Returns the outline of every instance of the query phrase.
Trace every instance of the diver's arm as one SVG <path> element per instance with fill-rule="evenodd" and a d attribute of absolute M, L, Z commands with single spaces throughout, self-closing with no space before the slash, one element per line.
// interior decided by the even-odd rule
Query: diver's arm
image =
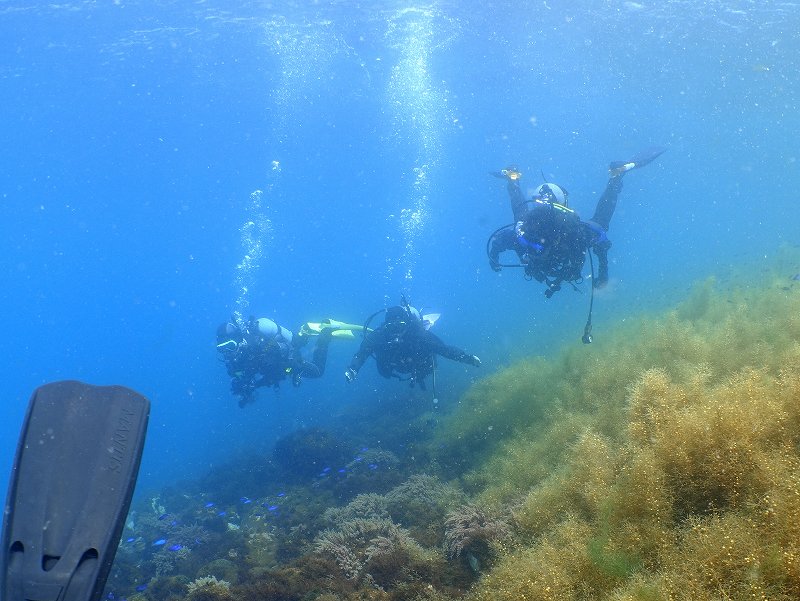
<path fill-rule="evenodd" d="M 383 336 L 383 331 L 381 327 L 368 333 L 362 342 L 360 347 L 351 360 L 348 370 L 357 373 L 369 357 L 369 356 L 373 354 L 375 349 L 380 343 Z"/>
<path fill-rule="evenodd" d="M 517 238 L 514 228 L 509 226 L 495 233 L 490 243 L 489 256 L 490 267 L 495 271 L 500 271 L 502 266 L 500 263 L 500 253 L 517 248 Z"/>
<path fill-rule="evenodd" d="M 426 347 L 430 352 L 444 357 L 451 360 L 476 366 L 480 366 L 481 362 L 477 356 L 469 354 L 460 348 L 446 344 L 434 334 L 430 332 L 425 332 L 425 341 Z"/>

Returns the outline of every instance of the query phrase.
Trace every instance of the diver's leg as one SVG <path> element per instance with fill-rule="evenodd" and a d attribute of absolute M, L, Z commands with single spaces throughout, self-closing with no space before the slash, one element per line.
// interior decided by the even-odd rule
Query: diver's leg
<path fill-rule="evenodd" d="M 603 194 L 598 202 L 592 221 L 601 226 L 603 230 L 607 230 L 615 209 L 618 196 L 622 189 L 622 176 L 630 170 L 644 167 L 660 156 L 667 149 L 662 147 L 651 147 L 641 151 L 628 161 L 614 161 L 609 166 L 610 178 Z"/>
<path fill-rule="evenodd" d="M 316 343 L 312 357 L 312 362 L 303 362 L 300 375 L 305 378 L 318 378 L 323 375 L 326 367 L 327 357 L 329 344 L 331 340 L 333 331 L 332 329 L 324 329 L 317 337 Z"/>
<path fill-rule="evenodd" d="M 526 200 L 522 192 L 519 179 L 508 179 L 507 190 L 515 222 L 523 220 L 527 209 Z"/>
<path fill-rule="evenodd" d="M 610 221 L 614 213 L 616 206 L 618 197 L 623 187 L 621 175 L 609 179 L 606 187 L 597 204 L 595 211 L 591 221 L 600 226 L 604 231 L 608 230 Z"/>

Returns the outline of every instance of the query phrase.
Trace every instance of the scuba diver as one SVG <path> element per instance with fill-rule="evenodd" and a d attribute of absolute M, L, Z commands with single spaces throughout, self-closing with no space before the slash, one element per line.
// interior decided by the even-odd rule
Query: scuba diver
<path fill-rule="evenodd" d="M 254 392 L 256 388 L 269 386 L 277 389 L 280 382 L 289 377 L 294 386 L 299 386 L 302 378 L 320 378 L 325 370 L 329 343 L 332 337 L 354 338 L 353 330 L 361 330 L 359 326 L 331 320 L 304 323 L 297 335 L 270 319 L 251 317 L 248 323 L 240 325 L 233 320 L 220 325 L 217 331 L 217 349 L 231 379 L 231 393 L 240 397 L 239 406 L 243 407 L 254 400 Z M 313 335 L 317 337 L 311 361 L 307 361 L 302 355 L 301 350 Z"/>
<path fill-rule="evenodd" d="M 664 152 L 666 148 L 654 147 L 642 151 L 629 161 L 611 163 L 609 167 L 609 180 L 590 220 L 583 221 L 576 212 L 568 207 L 568 192 L 561 186 L 548 182 L 539 185 L 530 200 L 526 199 L 520 187 L 521 173 L 515 166 L 491 174 L 507 181 L 507 189 L 515 223 L 501 227 L 490 236 L 486 249 L 491 268 L 498 273 L 504 267 L 523 267 L 526 279 L 534 279 L 547 285 L 544 295 L 548 298 L 561 289 L 562 283 L 567 282 L 574 287 L 583 281 L 582 272 L 587 253 L 589 254 L 592 276 L 592 299 L 583 339 L 586 344 L 591 342 L 591 311 L 594 289 L 604 287 L 608 281 L 608 251 L 612 245 L 606 234 L 622 188 L 622 177 L 629 171 L 649 164 Z M 519 263 L 505 264 L 500 262 L 500 253 L 510 250 L 516 253 Z M 598 258 L 598 271 L 595 275 L 592 254 L 591 250 Z"/>
<path fill-rule="evenodd" d="M 435 383 L 436 355 L 477 367 L 482 364 L 479 358 L 456 347 L 447 345 L 429 330 L 439 316 L 435 314 L 423 316 L 403 298 L 400 305 L 380 310 L 369 317 L 362 330 L 364 338 L 360 347 L 353 357 L 344 375 L 348 383 L 355 380 L 360 369 L 371 355 L 375 358 L 378 371 L 385 379 L 393 377 L 410 382 L 413 387 L 416 383 L 425 391 L 425 377 L 433 375 L 434 398 L 436 396 Z M 371 331 L 368 329 L 370 321 L 381 312 L 385 312 L 384 324 Z"/>

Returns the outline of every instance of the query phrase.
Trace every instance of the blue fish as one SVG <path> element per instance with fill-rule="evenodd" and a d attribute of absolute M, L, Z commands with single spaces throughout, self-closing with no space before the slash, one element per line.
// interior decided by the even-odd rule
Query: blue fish
<path fill-rule="evenodd" d="M 790 279 L 794 281 L 800 281 L 800 273 L 796 273 L 798 274 L 793 275 Z"/>
<path fill-rule="evenodd" d="M 326 473 L 332 470 L 331 469 L 330 467 L 325 467 L 322 471 L 322 473 Z"/>
<path fill-rule="evenodd" d="M 283 497 L 285 496 L 285 492 L 279 492 L 277 495 L 277 497 Z"/>
<path fill-rule="evenodd" d="M 141 592 L 147 589 L 147 584 L 143 584 L 138 586 L 134 589 L 138 592 Z"/>
<path fill-rule="evenodd" d="M 378 468 L 378 465 L 373 463 L 372 463 L 368 465 L 369 469 L 374 470 Z"/>
<path fill-rule="evenodd" d="M 209 502 L 205 504 L 205 508 L 210 508 L 214 506 L 215 504 L 213 502 Z"/>
<path fill-rule="evenodd" d="M 163 520 L 170 514 L 165 513 L 158 517 L 158 520 Z"/>
<path fill-rule="evenodd" d="M 272 512 L 276 511 L 279 507 L 278 505 L 272 505 L 268 507 L 268 510 Z"/>
<path fill-rule="evenodd" d="M 126 539 L 126 542 L 129 543 L 133 542 L 137 539 L 134 537 L 130 537 Z"/>
<path fill-rule="evenodd" d="M 217 515 L 221 517 L 222 517 L 226 516 L 227 512 L 225 511 L 219 511 Z"/>
<path fill-rule="evenodd" d="M 241 497 L 240 500 L 242 503 L 247 504 L 252 502 L 249 498 L 245 497 Z"/>
<path fill-rule="evenodd" d="M 340 468 L 338 471 L 338 473 L 342 474 L 346 472 L 346 468 Z"/>
<path fill-rule="evenodd" d="M 168 550 L 173 551 L 178 551 L 182 549 L 184 547 L 183 546 L 179 544 L 175 544 L 169 547 L 168 546 Z"/>
<path fill-rule="evenodd" d="M 113 592 L 109 592 L 107 596 L 107 599 L 112 600 L 116 599 L 115 598 L 115 594 Z"/>
<path fill-rule="evenodd" d="M 362 447 L 361 450 L 361 452 L 365 452 L 369 450 L 369 448 L 367 447 Z"/>
<path fill-rule="evenodd" d="M 152 543 L 152 546 L 161 546 L 165 544 L 167 540 L 162 538 L 157 540 Z"/>

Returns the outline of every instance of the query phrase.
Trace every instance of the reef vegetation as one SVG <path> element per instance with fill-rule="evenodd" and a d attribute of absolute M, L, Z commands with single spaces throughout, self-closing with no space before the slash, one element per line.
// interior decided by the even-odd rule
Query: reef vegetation
<path fill-rule="evenodd" d="M 394 411 L 393 436 L 386 436 L 386 424 L 361 409 L 361 418 L 346 416 L 350 428 L 301 431 L 278 442 L 274 456 L 240 459 L 195 482 L 185 483 L 138 501 L 126 528 L 108 587 L 109 598 L 137 601 L 347 601 L 364 600 L 473 601 L 576 600 L 641 601 L 800 598 L 800 278 L 795 275 L 800 258 L 794 250 L 783 250 L 772 265 L 698 283 L 679 305 L 661 313 L 627 317 L 622 323 L 604 324 L 605 334 L 591 346 L 568 346 L 555 357 L 531 357 L 477 381 L 449 411 L 400 398 Z"/>

